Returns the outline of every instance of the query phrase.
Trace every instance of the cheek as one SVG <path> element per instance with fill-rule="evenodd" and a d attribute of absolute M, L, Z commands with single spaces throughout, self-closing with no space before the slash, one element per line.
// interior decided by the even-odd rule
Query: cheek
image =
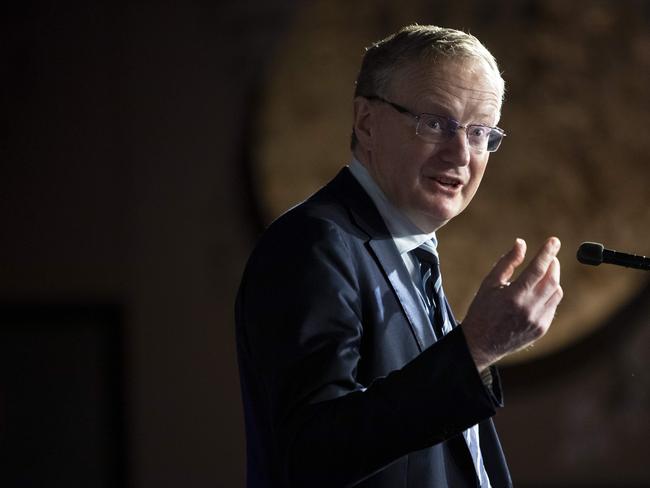
<path fill-rule="evenodd" d="M 483 178 L 486 167 L 487 159 L 486 161 L 472 166 L 471 171 L 471 178 L 469 183 L 466 188 L 466 198 L 471 199 L 477 191 Z"/>
<path fill-rule="evenodd" d="M 471 164 L 470 168 L 472 180 L 472 185 L 479 186 L 481 182 L 485 172 L 487 165 L 488 160 L 488 156 L 485 156 L 483 159 L 472 164 Z"/>

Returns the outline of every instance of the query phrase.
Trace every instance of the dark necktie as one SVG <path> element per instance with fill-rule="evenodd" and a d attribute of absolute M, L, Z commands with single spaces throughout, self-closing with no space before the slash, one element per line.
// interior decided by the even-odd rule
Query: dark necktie
<path fill-rule="evenodd" d="M 439 339 L 452 329 L 452 324 L 446 309 L 446 302 L 443 289 L 438 257 L 431 252 L 421 247 L 412 251 L 420 265 L 420 274 L 422 281 L 422 289 L 424 292 L 432 325 L 437 338 Z"/>

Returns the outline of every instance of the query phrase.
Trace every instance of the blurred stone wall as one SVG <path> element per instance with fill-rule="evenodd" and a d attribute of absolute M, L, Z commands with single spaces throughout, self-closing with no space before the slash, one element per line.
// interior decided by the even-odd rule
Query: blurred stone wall
<path fill-rule="evenodd" d="M 253 161 L 256 190 L 267 220 L 306 197 L 335 174 L 349 159 L 352 89 L 364 47 L 410 22 L 433 23 L 467 30 L 478 36 L 498 58 L 507 86 L 507 97 L 500 124 L 508 134 L 499 152 L 491 157 L 485 180 L 470 209 L 439 232 L 447 293 L 461 318 L 480 281 L 495 260 L 511 246 L 516 236 L 527 239 L 532 254 L 547 235 L 557 235 L 563 242 L 563 281 L 567 292 L 552 331 L 532 349 L 513 357 L 520 362 L 543 356 L 579 341 L 601 325 L 603 319 L 627 302 L 647 282 L 645 275 L 603 268 L 597 275 L 572 259 L 580 242 L 587 240 L 601 241 L 612 247 L 650 254 L 650 225 L 650 214 L 649 167 L 650 139 L 642 136 L 650 100 L 647 84 L 650 79 L 649 7 L 640 2 L 493 2 L 488 5 L 468 1 L 434 4 L 414 0 L 399 5 L 369 0 L 354 3 L 321 1 L 299 10 L 273 61 L 263 92 L 259 122 L 253 133 L 258 143 Z"/>

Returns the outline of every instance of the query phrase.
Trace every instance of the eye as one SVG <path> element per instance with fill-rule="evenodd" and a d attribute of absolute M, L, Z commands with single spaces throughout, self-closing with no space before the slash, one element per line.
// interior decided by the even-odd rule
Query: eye
<path fill-rule="evenodd" d="M 423 121 L 427 129 L 438 131 L 444 130 L 444 123 L 442 119 L 438 117 L 433 116 L 429 116 L 424 120 Z"/>
<path fill-rule="evenodd" d="M 479 138 L 486 138 L 489 133 L 491 129 L 489 127 L 478 125 L 471 125 L 470 128 L 469 133 L 470 137 Z"/>

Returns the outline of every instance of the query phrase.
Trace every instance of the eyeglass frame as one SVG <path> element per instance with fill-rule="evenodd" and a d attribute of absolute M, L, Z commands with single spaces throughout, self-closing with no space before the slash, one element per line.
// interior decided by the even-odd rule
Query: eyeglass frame
<path fill-rule="evenodd" d="M 460 129 L 465 129 L 465 133 L 470 147 L 481 151 L 496 152 L 499 148 L 504 137 L 507 135 L 504 130 L 496 126 L 489 126 L 481 124 L 472 124 L 462 125 L 455 119 L 442 115 L 423 112 L 419 114 L 415 114 L 408 109 L 400 105 L 385 99 L 377 95 L 362 96 L 368 100 L 375 100 L 389 105 L 400 113 L 409 115 L 416 120 L 416 134 L 426 140 L 426 138 L 420 134 L 419 129 L 422 116 L 431 116 L 438 117 L 447 121 L 451 128 L 447 130 L 448 136 L 447 141 L 451 140 L 454 134 Z M 469 129 L 473 127 L 481 127 L 495 131 L 501 135 L 499 142 L 495 148 L 491 150 L 487 147 L 484 149 L 477 148 L 469 143 Z"/>

